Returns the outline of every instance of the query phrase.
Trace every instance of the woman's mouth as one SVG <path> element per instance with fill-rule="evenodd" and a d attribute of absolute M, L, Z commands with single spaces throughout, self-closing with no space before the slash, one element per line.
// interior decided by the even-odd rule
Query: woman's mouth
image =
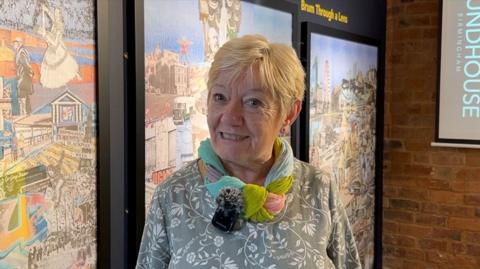
<path fill-rule="evenodd" d="M 234 141 L 240 141 L 245 139 L 249 137 L 248 136 L 232 134 L 230 133 L 220 132 L 220 135 L 222 139 Z"/>

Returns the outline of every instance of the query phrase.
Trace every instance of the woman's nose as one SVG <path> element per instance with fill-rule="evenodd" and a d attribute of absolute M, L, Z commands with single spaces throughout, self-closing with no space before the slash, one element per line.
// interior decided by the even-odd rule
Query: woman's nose
<path fill-rule="evenodd" d="M 222 117 L 222 121 L 225 123 L 232 125 L 241 125 L 243 122 L 243 110 L 242 106 L 240 102 L 234 102 L 232 99 L 225 107 L 224 113 L 223 113 Z"/>

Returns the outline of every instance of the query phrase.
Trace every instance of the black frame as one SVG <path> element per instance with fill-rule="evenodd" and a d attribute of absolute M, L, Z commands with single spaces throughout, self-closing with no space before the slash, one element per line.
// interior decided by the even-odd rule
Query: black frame
<path fill-rule="evenodd" d="M 383 184 L 383 132 L 384 126 L 383 122 L 384 104 L 384 91 L 383 87 L 384 83 L 384 40 L 377 40 L 367 37 L 335 29 L 309 22 L 303 22 L 301 29 L 301 38 L 302 42 L 301 51 L 301 60 L 306 73 L 306 87 L 305 98 L 300 116 L 300 120 L 302 139 L 300 139 L 300 159 L 307 162 L 309 161 L 309 142 L 310 98 L 309 93 L 310 85 L 310 64 L 311 34 L 315 33 L 358 43 L 374 46 L 377 48 L 377 84 L 376 114 L 375 160 L 375 203 L 374 214 L 375 218 L 374 225 L 374 268 L 382 268 L 382 242 L 383 206 L 382 202 Z"/>
<path fill-rule="evenodd" d="M 124 44 L 125 36 L 124 26 L 125 7 L 123 1 L 109 1 L 97 0 L 96 7 L 97 28 L 96 32 L 97 44 L 97 87 L 98 137 L 97 152 L 98 162 L 97 205 L 98 217 L 97 242 L 98 268 L 124 268 L 128 260 L 127 242 L 127 217 L 128 213 L 126 189 L 126 159 L 127 153 L 126 144 L 125 89 L 126 91 L 125 72 Z"/>
<path fill-rule="evenodd" d="M 438 17 L 438 40 L 437 45 L 438 43 L 437 57 L 438 61 L 437 70 L 437 80 L 436 101 L 435 130 L 435 134 L 434 141 L 436 142 L 448 144 L 465 144 L 463 145 L 451 145 L 456 146 L 468 147 L 468 145 L 476 145 L 476 146 L 480 145 L 480 140 L 461 139 L 439 138 L 439 124 L 440 102 L 440 93 L 441 71 L 441 58 L 442 50 L 441 52 L 442 44 L 442 40 L 443 18 L 443 4 L 444 0 L 441 0 L 439 4 Z"/>
<path fill-rule="evenodd" d="M 145 181 L 143 180 L 145 176 L 145 83 L 144 78 L 145 72 L 144 53 L 144 0 L 137 0 L 128 7 L 127 14 L 131 19 L 127 21 L 130 26 L 126 32 L 133 37 L 129 41 L 128 45 L 130 48 L 129 61 L 135 64 L 129 68 L 128 72 L 131 78 L 134 77 L 134 81 L 130 81 L 129 88 L 136 89 L 129 92 L 127 101 L 129 109 L 134 110 L 129 113 L 129 122 L 133 123 L 129 133 L 130 135 L 128 140 L 130 145 L 134 145 L 134 149 L 130 151 L 131 155 L 134 160 L 130 160 L 130 169 L 129 174 L 131 179 L 127 184 L 130 191 L 128 199 L 129 211 L 129 232 L 128 245 L 133 246 L 128 253 L 129 261 L 135 261 L 138 254 L 140 244 L 145 220 Z M 300 43 L 299 39 L 300 35 L 298 28 L 298 4 L 290 2 L 286 0 L 240 0 L 242 1 L 252 3 L 293 14 L 292 15 L 292 45 L 299 56 Z M 292 126 L 291 132 L 292 146 L 295 155 L 299 157 L 300 147 L 300 125 L 297 123 Z M 129 267 L 134 266 L 136 263 L 128 262 Z M 133 168 L 131 163 L 135 163 Z"/>

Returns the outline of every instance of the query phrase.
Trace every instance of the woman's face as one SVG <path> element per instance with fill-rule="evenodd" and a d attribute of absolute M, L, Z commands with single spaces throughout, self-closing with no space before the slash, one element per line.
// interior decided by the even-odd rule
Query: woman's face
<path fill-rule="evenodd" d="M 217 155 L 221 158 L 223 162 L 243 166 L 260 165 L 268 161 L 272 156 L 272 152 L 274 141 L 283 124 L 283 120 L 277 104 L 268 90 L 262 89 L 256 79 L 254 72 L 248 72 L 233 82 L 230 81 L 231 74 L 222 71 L 214 82 L 208 96 L 208 111 L 207 120 L 213 148 Z"/>

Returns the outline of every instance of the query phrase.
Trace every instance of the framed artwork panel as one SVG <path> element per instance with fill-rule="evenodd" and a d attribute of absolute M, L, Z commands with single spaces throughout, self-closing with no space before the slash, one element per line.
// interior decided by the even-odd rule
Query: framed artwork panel
<path fill-rule="evenodd" d="M 196 158 L 198 144 L 209 135 L 206 120 L 206 86 L 208 71 L 213 55 L 222 44 L 233 37 L 248 34 L 261 34 L 271 41 L 289 44 L 298 52 L 298 26 L 297 19 L 298 5 L 287 1 L 265 0 L 190 0 L 180 1 L 142 0 L 134 2 L 134 26 L 128 30 L 136 37 L 129 40 L 129 46 L 135 47 L 134 70 L 129 71 L 136 78 L 132 87 L 136 89 L 134 94 L 130 94 L 128 107 L 134 107 L 134 130 L 131 134 L 135 148 L 135 178 L 144 180 L 129 181 L 130 193 L 135 193 L 135 198 L 129 197 L 131 221 L 135 223 L 129 231 L 132 236 L 129 241 L 137 246 L 130 259 L 135 261 L 144 226 L 145 214 L 148 209 L 153 192 L 156 186 L 185 163 Z M 291 133 L 293 143 L 298 132 Z"/>
<path fill-rule="evenodd" d="M 380 220 L 376 218 L 376 204 L 378 200 L 376 193 L 377 140 L 376 133 L 378 86 L 377 74 L 379 63 L 379 42 L 368 38 L 310 23 L 303 23 L 302 28 L 302 56 L 307 74 L 307 92 L 302 116 L 303 133 L 302 158 L 318 168 L 326 171 L 337 184 L 353 230 L 362 262 L 363 268 L 374 268 L 375 252 L 381 241 L 376 242 L 375 222 Z"/>
<path fill-rule="evenodd" d="M 144 42 L 143 47 L 144 56 L 143 83 L 145 135 L 144 173 L 145 183 L 145 205 L 147 209 L 155 187 L 168 176 L 188 162 L 197 158 L 197 149 L 201 141 L 209 137 L 206 115 L 208 69 L 219 47 L 232 38 L 249 34 L 261 34 L 272 42 L 283 43 L 295 46 L 295 30 L 297 5 L 283 1 L 199 0 L 169 1 L 144 0 L 143 7 Z"/>
<path fill-rule="evenodd" d="M 5 0 L 0 3 L 1 18 L 0 23 L 0 239 L 0 268 L 71 268 L 81 266 L 96 267 L 98 262 L 97 177 L 98 172 L 97 161 L 97 82 L 96 1 L 90 0 L 67 1 L 53 0 L 34 1 L 28 0 Z"/>

